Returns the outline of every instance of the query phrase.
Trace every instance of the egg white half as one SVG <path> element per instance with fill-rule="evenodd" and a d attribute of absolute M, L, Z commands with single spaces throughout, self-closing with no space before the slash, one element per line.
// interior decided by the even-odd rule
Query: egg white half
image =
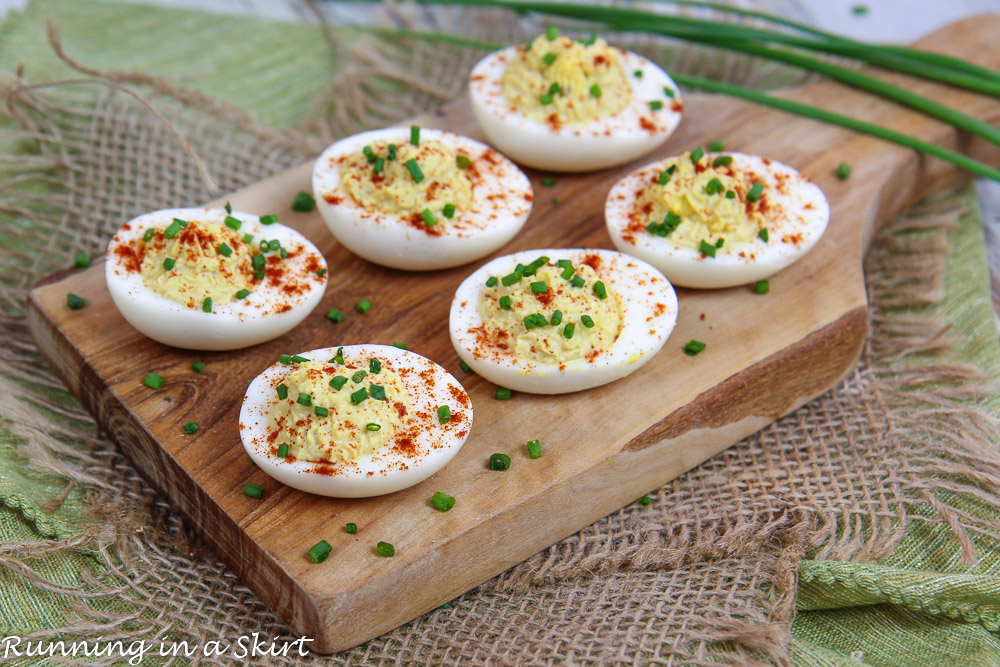
<path fill-rule="evenodd" d="M 683 104 L 678 86 L 664 70 L 650 60 L 629 51 L 619 50 L 622 65 L 632 89 L 632 100 L 621 112 L 586 124 L 566 124 L 556 128 L 526 116 L 516 109 L 504 95 L 501 79 L 509 63 L 519 56 L 519 47 L 506 48 L 486 56 L 472 70 L 469 81 L 469 93 L 474 113 L 489 142 L 521 165 L 559 172 L 578 172 L 596 170 L 626 163 L 647 153 L 663 143 L 675 130 L 681 119 Z M 664 106 L 658 110 L 651 110 L 649 101 L 660 100 Z M 672 99 L 664 95 L 664 87 L 674 92 Z M 642 71 L 642 77 L 634 77 L 634 71 Z"/>
<path fill-rule="evenodd" d="M 403 419 L 403 426 L 396 434 L 407 433 L 413 435 L 409 453 L 398 447 L 396 442 L 388 443 L 372 453 L 350 462 L 320 463 L 296 460 L 290 462 L 278 457 L 276 449 L 268 441 L 268 416 L 271 404 L 276 399 L 275 388 L 296 366 L 276 363 L 266 369 L 251 382 L 244 397 L 239 418 L 239 429 L 242 443 L 247 453 L 259 468 L 278 481 L 299 490 L 324 496 L 350 498 L 375 496 L 394 492 L 421 482 L 442 468 L 458 453 L 469 435 L 473 420 L 473 406 L 462 385 L 440 365 L 418 354 L 391 346 L 363 344 L 343 347 L 344 361 L 366 365 L 369 358 L 376 357 L 383 363 L 383 367 L 400 373 L 409 393 L 412 407 Z M 297 353 L 313 361 L 327 361 L 337 354 L 337 346 Z M 437 408 L 442 405 L 449 405 L 452 417 L 446 424 L 439 423 Z M 404 374 L 401 369 L 413 369 Z"/>
<path fill-rule="evenodd" d="M 214 306 L 212 312 L 207 313 L 159 295 L 144 284 L 141 274 L 128 268 L 125 260 L 116 250 L 123 245 L 134 247 L 148 228 L 165 229 L 175 218 L 222 224 L 228 214 L 224 209 L 204 208 L 180 208 L 159 210 L 139 216 L 122 227 L 109 243 L 105 267 L 106 280 L 112 300 L 125 319 L 143 334 L 161 343 L 181 348 L 201 350 L 232 350 L 264 342 L 284 334 L 302 321 L 322 299 L 327 282 L 325 271 L 327 265 L 318 249 L 300 233 L 280 223 L 261 225 L 257 215 L 235 211 L 231 215 L 243 222 L 239 232 L 253 235 L 255 244 L 264 239 L 278 239 L 290 255 L 281 265 L 287 279 L 294 279 L 301 288 L 291 293 L 284 291 L 267 275 L 246 298 Z M 315 274 L 317 270 L 325 273 L 322 277 Z"/>
<path fill-rule="evenodd" d="M 754 282 L 771 276 L 806 254 L 818 241 L 826 229 L 831 214 L 828 201 L 820 188 L 792 167 L 776 161 L 737 152 L 708 153 L 704 159 L 708 162 L 721 155 L 733 156 L 732 170 L 752 174 L 751 180 L 764 184 L 763 209 L 769 238 L 767 242 L 755 237 L 751 243 L 742 245 L 724 245 L 713 258 L 704 256 L 699 250 L 674 244 L 669 237 L 658 237 L 645 231 L 645 225 L 652 221 L 641 217 L 635 206 L 637 198 L 665 167 L 670 158 L 647 165 L 629 174 L 614 185 L 606 199 L 605 210 L 606 224 L 614 245 L 621 251 L 642 259 L 656 267 L 676 285 L 697 288 L 725 288 Z"/>
<path fill-rule="evenodd" d="M 450 312 L 449 329 L 452 342 L 459 355 L 477 374 L 498 385 L 522 392 L 545 394 L 568 393 L 600 386 L 631 374 L 651 359 L 663 346 L 675 325 L 678 309 L 676 295 L 669 281 L 656 269 L 645 262 L 615 251 L 599 249 L 540 249 L 520 252 L 494 259 L 477 270 L 461 283 L 453 299 Z M 505 351 L 492 347 L 484 350 L 477 341 L 476 329 L 484 324 L 478 310 L 479 295 L 489 276 L 502 276 L 511 272 L 518 263 L 527 265 L 544 254 L 553 262 L 567 258 L 577 265 L 589 262 L 607 287 L 617 293 L 622 309 L 622 329 L 614 344 L 591 361 L 584 358 L 565 362 L 562 366 L 517 359 Z M 585 261 L 596 256 L 598 261 Z"/>
<path fill-rule="evenodd" d="M 410 141 L 410 127 L 392 127 L 362 133 L 348 137 L 328 147 L 316 161 L 313 174 L 313 189 L 319 210 L 331 232 L 345 247 L 365 259 L 388 267 L 409 270 L 432 270 L 462 265 L 489 254 L 513 238 L 526 222 L 532 208 L 533 193 L 529 179 L 515 164 L 488 146 L 464 136 L 428 128 L 421 128 L 420 139 L 440 142 L 455 151 L 461 151 L 481 167 L 481 177 L 474 181 L 471 208 L 455 213 L 454 219 L 439 221 L 441 233 L 430 234 L 395 215 L 362 207 L 340 187 L 339 161 L 345 156 L 361 152 L 364 146 L 381 141 L 402 144 Z"/>

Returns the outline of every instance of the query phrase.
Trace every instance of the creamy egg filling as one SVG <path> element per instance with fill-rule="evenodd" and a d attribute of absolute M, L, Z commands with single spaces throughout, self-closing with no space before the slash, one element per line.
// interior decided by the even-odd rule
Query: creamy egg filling
<path fill-rule="evenodd" d="M 549 125 L 583 124 L 618 114 L 632 101 L 632 89 L 625 71 L 621 64 L 619 52 L 599 38 L 583 42 L 564 37 L 550 38 L 544 34 L 536 39 L 508 65 L 501 79 L 502 90 L 507 99 L 524 115 Z"/>
<path fill-rule="evenodd" d="M 401 377 L 393 371 L 381 366 L 381 361 L 373 357 L 366 365 L 313 362 L 301 362 L 275 389 L 276 401 L 272 403 L 268 417 L 268 430 L 272 447 L 287 445 L 289 458 L 314 462 L 349 462 L 371 453 L 391 442 L 402 423 L 402 418 L 411 408 L 409 395 Z"/>
<path fill-rule="evenodd" d="M 676 245 L 701 250 L 703 242 L 715 248 L 738 248 L 751 242 L 756 238 L 766 238 L 766 232 L 761 237 L 761 230 L 765 228 L 765 219 L 761 209 L 763 195 L 760 185 L 754 191 L 754 184 L 748 176 L 731 169 L 732 158 L 724 155 L 712 156 L 701 155 L 688 153 L 668 162 L 664 170 L 658 174 L 656 181 L 645 188 L 637 198 L 636 205 L 650 221 L 646 228 L 653 235 L 670 238 Z"/>
<path fill-rule="evenodd" d="M 502 346 L 518 360 L 554 364 L 580 359 L 591 360 L 614 344 L 622 330 L 622 308 L 618 297 L 599 277 L 593 268 L 586 264 L 573 265 L 568 259 L 545 264 L 541 258 L 520 270 L 516 269 L 506 276 L 493 276 L 481 292 L 477 308 L 487 336 L 494 346 Z"/>
<path fill-rule="evenodd" d="M 223 225 L 208 222 L 175 220 L 171 225 L 147 235 L 148 240 L 139 241 L 142 258 L 140 270 L 143 283 L 157 294 L 192 308 L 201 307 L 207 297 L 216 305 L 232 302 L 241 290 L 252 291 L 255 274 L 252 262 L 252 248 L 240 233 Z"/>
<path fill-rule="evenodd" d="M 394 215 L 411 215 L 416 223 L 428 226 L 443 225 L 458 212 L 468 209 L 473 202 L 473 185 L 469 174 L 471 163 L 467 155 L 453 150 L 439 141 L 421 140 L 417 146 L 409 142 L 394 144 L 379 141 L 347 157 L 340 167 L 341 188 L 351 196 L 357 204 L 367 209 Z"/>

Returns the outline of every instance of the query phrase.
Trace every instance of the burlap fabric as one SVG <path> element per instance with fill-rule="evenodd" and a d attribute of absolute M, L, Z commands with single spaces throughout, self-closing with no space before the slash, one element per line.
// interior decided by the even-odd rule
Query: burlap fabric
<path fill-rule="evenodd" d="M 872 334 L 859 367 L 836 389 L 653 493 L 652 506 L 628 506 L 442 607 L 342 655 L 310 657 L 309 662 L 384 664 L 592 664 L 790 664 L 798 569 L 804 558 L 873 562 L 894 553 L 916 524 L 931 526 L 952 549 L 954 566 L 973 565 L 985 545 L 1000 543 L 1000 459 L 992 447 L 996 427 L 987 413 L 967 400 L 988 392 L 988 377 L 974 367 L 943 362 L 937 355 L 957 342 L 947 323 L 925 316 L 919 308 L 943 297 L 945 235 L 964 212 L 964 198 L 952 196 L 924 204 L 892 224 L 866 263 L 872 310 Z M 0 89 L 17 126 L 4 140 L 18 161 L 5 163 L 6 178 L 0 191 L 0 340 L 0 492 L 8 509 L 30 519 L 44 538 L 11 540 L 0 545 L 0 582 L 10 603 L 0 612 L 1 632 L 26 638 L 187 640 L 194 644 L 258 632 L 270 638 L 295 638 L 206 548 L 162 499 L 157 498 L 111 441 L 94 432 L 93 422 L 45 367 L 26 331 L 23 296 L 33 281 L 69 264 L 77 250 L 98 254 L 121 221 L 145 210 L 211 199 L 197 165 L 162 120 L 133 98 L 108 87 L 59 95 L 8 78 Z M 317 141 L 425 109 L 458 90 L 461 74 L 476 54 L 450 47 L 444 53 L 406 44 L 405 59 L 425 73 L 418 86 L 385 50 L 368 50 L 357 70 L 349 70 L 316 101 L 304 121 L 310 133 L 275 133 L 253 124 L 230 107 L 157 78 L 90 71 L 92 75 L 140 88 L 180 131 L 223 191 L 234 190 L 302 161 Z M 986 622 L 972 609 L 965 621 Z M 32 613 L 32 604 L 48 606 L 44 614 Z"/>

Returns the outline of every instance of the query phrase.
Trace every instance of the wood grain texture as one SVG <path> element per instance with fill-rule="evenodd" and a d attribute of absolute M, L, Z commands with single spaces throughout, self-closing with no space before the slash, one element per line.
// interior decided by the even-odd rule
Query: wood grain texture
<path fill-rule="evenodd" d="M 43 356 L 151 483 L 196 525 L 238 576 L 298 632 L 314 638 L 317 651 L 338 651 L 380 634 L 448 600 L 657 487 L 827 390 L 854 367 L 865 338 L 867 315 L 861 258 L 880 225 L 929 192 L 969 177 L 950 166 L 875 140 L 726 98 L 688 94 L 684 121 L 665 148 L 628 166 L 599 173 L 559 177 L 555 188 L 540 187 L 540 173 L 530 173 L 536 192 L 535 210 L 522 233 L 498 254 L 536 247 L 611 246 L 603 225 L 603 201 L 613 182 L 640 164 L 721 138 L 729 149 L 764 155 L 795 166 L 822 186 L 832 204 L 832 223 L 821 242 L 801 261 L 773 277 L 771 294 L 759 297 L 746 288 L 711 291 L 679 290 L 680 311 L 676 330 L 660 355 L 627 379 L 597 390 L 559 397 L 518 395 L 506 403 L 493 400 L 493 385 L 460 371 L 445 328 L 452 293 L 472 267 L 420 274 L 383 269 L 355 257 L 334 242 L 317 214 L 288 213 L 293 193 L 310 187 L 310 163 L 226 197 L 239 209 L 263 213 L 276 212 L 316 243 L 331 265 L 330 285 L 322 303 L 302 325 L 276 341 L 234 352 L 200 353 L 167 348 L 144 338 L 124 322 L 112 304 L 103 280 L 103 264 L 46 279 L 29 295 L 29 323 Z M 475 425 L 467 445 L 444 470 L 420 485 L 382 498 L 339 500 L 312 496 L 281 486 L 247 462 L 235 427 L 243 391 L 252 378 L 281 354 L 334 345 L 400 342 L 448 367 L 463 381 L 475 405 Z M 787 93 L 789 97 L 877 122 L 1000 165 L 1000 151 L 922 116 L 827 82 Z M 921 42 L 923 47 L 959 55 L 995 69 L 1000 68 L 1000 17 L 991 15 L 953 24 Z M 1000 120 L 997 101 L 900 77 L 900 83 L 995 124 Z M 417 122 L 478 136 L 467 105 L 460 101 Z M 505 474 L 487 470 L 487 457 L 496 450 L 510 453 L 514 464 Z M 448 514 L 432 510 L 428 498 L 439 489 L 459 499 Z M 335 549 L 324 564 L 312 564 L 305 551 L 321 538 Z M 149 391 L 140 381 L 151 370 L 167 378 L 161 391 Z M 693 359 L 680 351 L 692 337 L 707 342 L 707 350 Z M 523 444 L 534 437 L 543 441 L 544 457 L 528 460 Z M 88 299 L 86 309 L 69 312 L 64 301 L 69 290 Z M 261 502 L 242 495 L 246 481 L 263 485 L 267 495 Z M 395 558 L 377 558 L 373 548 L 380 539 L 396 545 Z M 853 177 L 841 183 L 832 174 L 841 161 L 854 165 Z M 344 323 L 333 325 L 322 316 L 332 306 L 349 313 Z M 359 316 L 352 307 L 364 297 L 373 300 L 371 312 Z M 200 422 L 202 429 L 192 437 L 180 432 L 184 421 Z M 198 358 L 208 365 L 200 375 L 187 369 Z M 358 535 L 344 533 L 345 522 L 358 523 Z"/>

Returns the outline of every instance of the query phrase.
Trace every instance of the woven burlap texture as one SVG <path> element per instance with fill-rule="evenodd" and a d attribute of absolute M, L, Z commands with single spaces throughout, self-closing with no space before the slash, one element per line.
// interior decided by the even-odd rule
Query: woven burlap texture
<path fill-rule="evenodd" d="M 872 307 L 872 334 L 859 367 L 837 388 L 653 493 L 653 505 L 627 507 L 438 609 L 342 655 L 311 658 L 336 664 L 471 663 L 514 664 L 583 663 L 788 664 L 797 564 L 807 550 L 816 558 L 875 560 L 890 552 L 913 520 L 947 523 L 961 542 L 967 563 L 975 559 L 972 534 L 1000 537 L 1000 527 L 953 508 L 947 496 L 974 497 L 995 505 L 1000 491 L 1000 462 L 988 445 L 995 436 L 991 419 L 961 402 L 984 388 L 985 378 L 974 368 L 906 363 L 912 353 L 951 345 L 946 326 L 924 318 L 885 315 L 885 309 L 934 300 L 940 294 L 946 231 L 962 210 L 947 199 L 924 205 L 895 222 L 867 262 Z M 51 630 L 19 632 L 25 638 L 167 638 L 195 643 L 258 632 L 271 638 L 295 638 L 204 546 L 162 499 L 157 498 L 111 441 L 93 433 L 93 423 L 45 367 L 27 333 L 23 298 L 32 282 L 71 263 L 75 251 L 99 253 L 121 221 L 146 210 L 211 199 L 196 166 L 167 127 L 133 99 L 111 91 L 56 98 L 12 84 L 6 89 L 8 105 L 35 153 L 0 190 L 0 211 L 32 223 L 5 228 L 1 272 L 0 412 L 7 435 L 31 468 L 70 480 L 65 493 L 83 493 L 95 516 L 89 526 L 72 536 L 0 546 L 0 568 L 76 602 L 75 620 Z M 287 137 L 249 127 L 202 100 L 191 100 L 165 83 L 137 77 L 125 82 L 153 86 L 153 102 L 174 122 L 224 191 L 236 190 L 304 159 Z M 86 553 L 101 566 L 81 574 L 82 586 L 47 579 L 38 557 L 62 552 Z M 388 93 L 398 114 L 423 108 L 442 91 L 453 91 L 454 79 L 442 71 L 440 80 Z M 364 102 L 345 95 L 316 102 L 346 110 L 326 132 L 335 137 L 362 124 Z M 8 503 L 30 515 L 29 501 Z M 44 194 L 23 185 L 45 182 Z"/>

